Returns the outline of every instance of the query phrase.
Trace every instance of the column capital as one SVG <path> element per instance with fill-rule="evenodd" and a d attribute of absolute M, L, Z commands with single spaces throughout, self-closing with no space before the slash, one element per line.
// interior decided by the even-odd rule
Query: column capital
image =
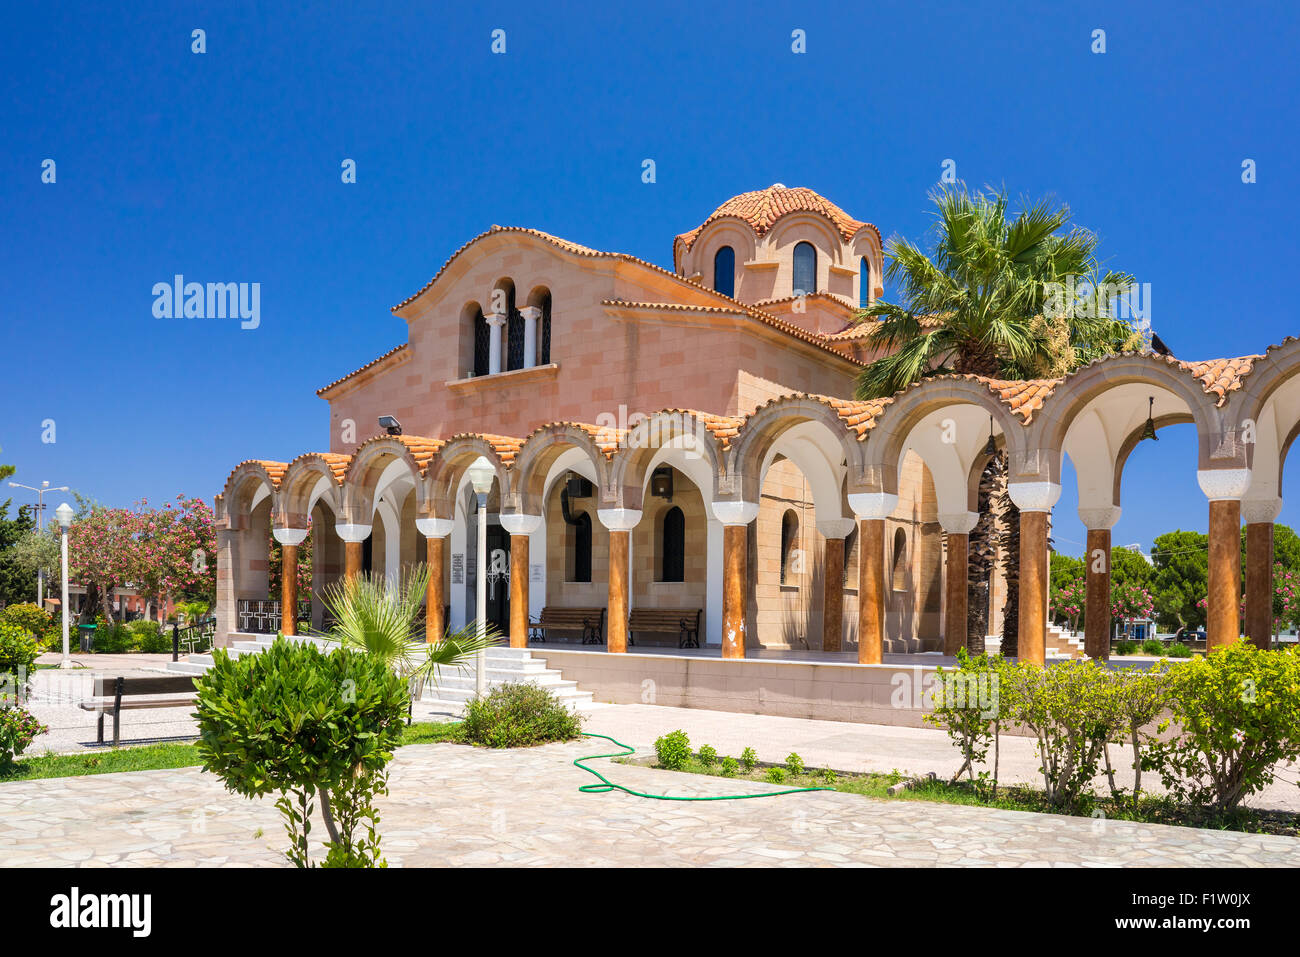
<path fill-rule="evenodd" d="M 759 504 L 742 501 L 713 501 L 711 507 L 715 518 L 725 526 L 746 526 L 756 518 L 759 510 Z"/>
<path fill-rule="evenodd" d="M 416 526 L 418 531 L 427 538 L 438 539 L 444 538 L 452 532 L 454 524 L 453 520 L 433 517 L 416 518 Z"/>
<path fill-rule="evenodd" d="M 898 500 L 897 493 L 872 492 L 870 493 L 852 493 L 847 496 L 849 506 L 859 520 L 881 520 L 887 518 L 897 508 Z"/>
<path fill-rule="evenodd" d="M 540 527 L 542 522 L 542 516 L 523 513 L 500 513 L 500 523 L 510 535 L 530 535 Z"/>
<path fill-rule="evenodd" d="M 853 531 L 856 526 L 855 520 L 851 518 L 841 518 L 837 519 L 817 519 L 816 524 L 817 529 L 826 539 L 844 539 Z"/>
<path fill-rule="evenodd" d="M 1256 524 L 1273 523 L 1280 513 L 1283 503 L 1280 497 L 1260 499 L 1243 499 L 1241 505 L 1242 520 L 1247 524 Z"/>
<path fill-rule="evenodd" d="M 361 543 L 371 534 L 372 528 L 371 524 L 339 523 L 335 526 L 336 534 L 346 543 Z"/>
<path fill-rule="evenodd" d="M 1024 512 L 1049 512 L 1060 497 L 1062 487 L 1057 483 L 1046 481 L 1035 481 L 1033 482 L 1013 482 L 1008 484 L 1008 493 L 1018 510 Z"/>
<path fill-rule="evenodd" d="M 1251 479 L 1251 470 L 1244 468 L 1231 468 L 1227 469 L 1200 469 L 1197 473 L 1197 481 L 1209 501 L 1222 500 L 1240 500 L 1249 487 Z"/>
<path fill-rule="evenodd" d="M 638 524 L 642 516 L 642 511 L 637 509 L 619 508 L 609 508 L 605 509 L 597 509 L 597 515 L 602 524 L 610 531 L 616 531 L 629 532 Z"/>
<path fill-rule="evenodd" d="M 980 515 L 975 511 L 965 511 L 952 513 L 938 513 L 937 518 L 945 533 L 952 534 L 969 534 L 978 522 Z"/>
<path fill-rule="evenodd" d="M 537 321 L 535 320 L 542 318 L 543 312 L 540 306 L 525 306 L 517 310 L 525 320 Z"/>
<path fill-rule="evenodd" d="M 491 326 L 499 328 L 506 322 L 507 318 L 506 314 L 502 313 L 489 313 L 484 316 L 487 323 Z"/>
<path fill-rule="evenodd" d="M 305 528 L 272 527 L 272 532 L 276 541 L 282 545 L 296 546 L 302 543 L 307 536 L 309 530 Z"/>
<path fill-rule="evenodd" d="M 1080 506 L 1077 510 L 1079 518 L 1087 530 L 1111 530 L 1118 521 L 1121 515 L 1121 507 L 1112 505 L 1099 507 L 1086 507 Z"/>

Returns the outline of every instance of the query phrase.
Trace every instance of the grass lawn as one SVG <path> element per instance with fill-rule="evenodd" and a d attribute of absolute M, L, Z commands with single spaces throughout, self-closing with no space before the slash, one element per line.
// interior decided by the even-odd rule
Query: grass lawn
<path fill-rule="evenodd" d="M 17 760 L 9 770 L 0 770 L 0 782 L 136 771 L 170 769 L 202 765 L 196 743 L 168 743 L 109 749 L 93 752 L 36 756 Z M 405 727 L 401 745 L 436 743 L 459 740 L 458 724 L 422 722 Z"/>
<path fill-rule="evenodd" d="M 907 780 L 901 773 L 861 773 L 835 772 L 829 781 L 819 769 L 810 769 L 804 774 L 791 774 L 786 770 L 781 782 L 773 782 L 768 773 L 772 765 L 760 764 L 748 773 L 741 768 L 729 778 L 780 784 L 784 787 L 828 787 L 837 791 L 890 801 L 925 801 L 1044 813 L 1070 814 L 1047 805 L 1041 790 L 1023 785 L 999 786 L 996 798 L 981 793 L 967 782 L 951 784 L 944 780 L 924 781 L 891 795 L 888 788 Z M 1240 808 L 1236 813 L 1214 817 L 1162 797 L 1144 797 L 1135 810 L 1130 806 L 1120 807 L 1109 797 L 1094 797 L 1074 812 L 1074 816 L 1091 817 L 1097 812 L 1106 819 L 1300 837 L 1300 814 Z M 723 777 L 718 763 L 706 766 L 693 756 L 680 772 Z M 653 758 L 629 759 L 620 762 L 660 768 Z"/>

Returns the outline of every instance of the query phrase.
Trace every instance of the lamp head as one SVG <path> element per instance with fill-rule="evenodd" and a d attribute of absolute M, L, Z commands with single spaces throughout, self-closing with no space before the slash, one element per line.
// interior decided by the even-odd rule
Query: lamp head
<path fill-rule="evenodd" d="M 385 430 L 388 435 L 398 436 L 402 434 L 402 427 L 400 423 L 394 416 L 388 415 L 383 415 L 378 418 L 378 425 Z"/>
<path fill-rule="evenodd" d="M 73 509 L 64 501 L 55 511 L 55 516 L 61 528 L 66 529 L 70 527 L 74 514 Z"/>
<path fill-rule="evenodd" d="M 469 467 L 467 471 L 471 483 L 476 493 L 485 495 L 490 492 L 495 471 L 490 462 L 483 456 L 479 456 Z"/>

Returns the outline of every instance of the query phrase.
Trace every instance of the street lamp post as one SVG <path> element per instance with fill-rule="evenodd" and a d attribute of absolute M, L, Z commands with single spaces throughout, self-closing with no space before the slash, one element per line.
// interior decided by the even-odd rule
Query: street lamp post
<path fill-rule="evenodd" d="M 476 602 L 476 615 L 479 634 L 485 636 L 487 628 L 486 606 L 487 602 L 487 502 L 495 472 L 490 462 L 485 457 L 481 456 L 469 466 L 468 475 L 477 496 L 478 516 Z M 476 656 L 476 694 L 481 697 L 486 692 L 485 651 L 480 649 Z"/>
<path fill-rule="evenodd" d="M 23 488 L 35 492 L 38 498 L 35 527 L 39 531 L 41 530 L 44 506 L 43 501 L 43 496 L 46 492 L 63 491 L 68 491 L 69 487 L 50 487 L 48 481 L 42 481 L 41 486 L 38 488 L 10 481 L 9 486 L 17 488 Z M 38 607 L 43 606 L 44 598 L 44 589 L 43 568 L 38 567 L 38 598 L 37 603 Z"/>
<path fill-rule="evenodd" d="M 61 530 L 62 618 L 63 661 L 59 664 L 61 669 L 71 668 L 69 626 L 69 584 L 68 561 L 68 531 L 74 515 L 73 510 L 65 501 L 54 512 Z"/>

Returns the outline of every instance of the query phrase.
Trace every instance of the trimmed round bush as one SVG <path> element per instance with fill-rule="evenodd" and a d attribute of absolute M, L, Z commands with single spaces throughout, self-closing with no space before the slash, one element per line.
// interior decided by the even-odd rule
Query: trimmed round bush
<path fill-rule="evenodd" d="M 718 754 L 715 748 L 706 744 L 699 749 L 697 756 L 701 764 L 707 767 L 711 767 L 718 761 Z"/>
<path fill-rule="evenodd" d="M 54 627 L 54 618 L 34 603 L 19 603 L 0 610 L 0 622 L 16 625 L 23 628 L 32 634 L 39 643 L 45 641 Z"/>
<path fill-rule="evenodd" d="M 720 770 L 721 775 L 725 777 L 730 777 L 735 776 L 739 769 L 739 764 L 735 758 L 730 756 L 727 756 L 722 759 Z"/>
<path fill-rule="evenodd" d="M 692 755 L 688 734 L 679 729 L 657 738 L 654 744 L 658 765 L 663 768 L 677 770 L 683 768 Z"/>
<path fill-rule="evenodd" d="M 22 707 L 0 707 L 0 770 L 7 770 L 12 766 L 14 758 L 25 750 L 36 736 L 48 731 L 48 727 L 44 725 Z"/>
<path fill-rule="evenodd" d="M 573 739 L 581 735 L 581 717 L 560 702 L 546 689 L 527 682 L 502 684 L 484 696 L 472 698 L 467 702 L 461 729 L 465 741 L 477 745 L 498 748 L 524 747 Z"/>
<path fill-rule="evenodd" d="M 0 622 L 0 675 L 8 673 L 16 677 L 20 671 L 24 674 L 30 673 L 33 665 L 40 652 L 38 642 L 31 632 L 15 624 Z"/>

